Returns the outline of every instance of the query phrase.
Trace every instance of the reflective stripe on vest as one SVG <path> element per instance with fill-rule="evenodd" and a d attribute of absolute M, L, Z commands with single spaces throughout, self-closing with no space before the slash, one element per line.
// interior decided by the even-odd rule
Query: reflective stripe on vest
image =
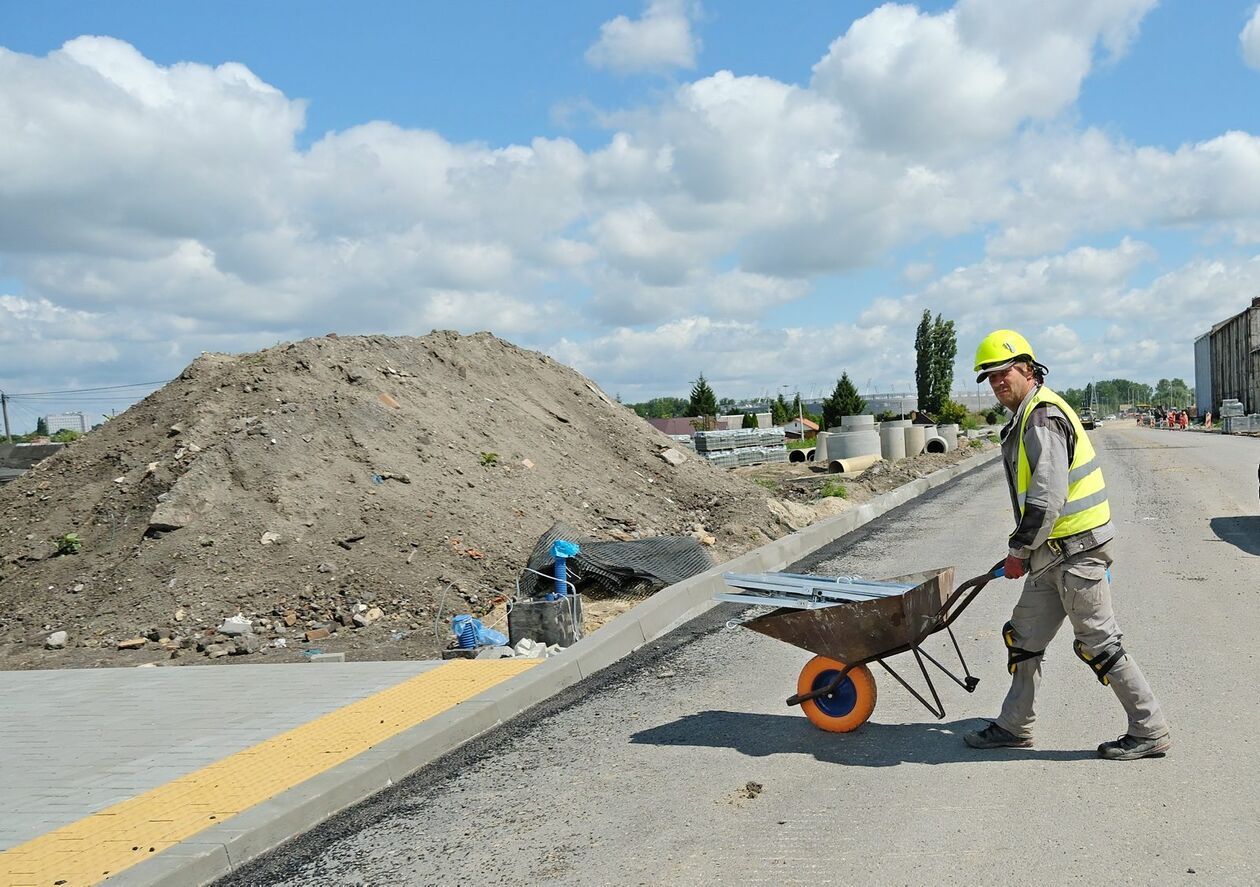
<path fill-rule="evenodd" d="M 1059 408 L 1072 426 L 1076 436 L 1076 444 L 1073 461 L 1069 467 L 1067 497 L 1064 506 L 1051 531 L 1050 538 L 1063 538 L 1102 526 L 1110 520 L 1110 512 L 1102 472 L 1091 443 L 1074 410 L 1058 395 L 1043 385 L 1037 388 L 1026 407 L 1019 429 L 1019 446 L 1016 485 L 1016 497 L 1022 518 L 1031 472 L 1024 443 L 1024 432 L 1033 409 L 1040 403 L 1050 403 Z"/>

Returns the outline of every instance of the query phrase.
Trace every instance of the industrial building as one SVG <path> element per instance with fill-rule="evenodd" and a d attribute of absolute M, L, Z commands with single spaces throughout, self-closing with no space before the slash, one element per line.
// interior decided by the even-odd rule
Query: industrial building
<path fill-rule="evenodd" d="M 80 433 L 87 433 L 89 429 L 88 418 L 81 412 L 70 412 L 72 413 L 52 414 L 45 417 L 49 436 L 61 430 L 69 430 Z"/>
<path fill-rule="evenodd" d="M 1210 411 L 1219 416 L 1221 401 L 1228 399 L 1240 400 L 1245 414 L 1260 413 L 1260 297 L 1253 298 L 1250 306 L 1237 314 L 1217 324 L 1195 341 L 1195 369 L 1196 405 L 1200 413 Z"/>

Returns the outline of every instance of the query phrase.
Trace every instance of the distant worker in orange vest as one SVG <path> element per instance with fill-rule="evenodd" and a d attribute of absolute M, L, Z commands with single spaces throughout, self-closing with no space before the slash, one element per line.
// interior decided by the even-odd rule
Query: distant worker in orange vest
<path fill-rule="evenodd" d="M 1183 410 L 1180 412 L 1179 421 L 1180 429 L 1185 431 L 1188 427 L 1188 415 L 1187 411 Z"/>

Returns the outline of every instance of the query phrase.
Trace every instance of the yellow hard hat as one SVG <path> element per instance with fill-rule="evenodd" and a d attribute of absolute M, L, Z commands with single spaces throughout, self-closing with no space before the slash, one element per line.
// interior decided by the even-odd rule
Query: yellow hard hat
<path fill-rule="evenodd" d="M 982 382 L 990 371 L 1005 369 L 1021 357 L 1025 357 L 1045 373 L 1049 371 L 1037 362 L 1031 345 L 1023 336 L 1013 330 L 997 330 L 984 337 L 976 349 L 974 370 L 978 373 L 976 383 Z"/>

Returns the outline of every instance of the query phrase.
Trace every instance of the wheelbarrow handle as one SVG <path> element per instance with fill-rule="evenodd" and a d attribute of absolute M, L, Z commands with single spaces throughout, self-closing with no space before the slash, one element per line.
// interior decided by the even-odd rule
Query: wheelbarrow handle
<path fill-rule="evenodd" d="M 941 610 L 943 621 L 942 627 L 948 627 L 954 620 L 970 603 L 990 580 L 1004 576 L 1005 559 L 997 563 L 985 573 L 968 580 L 956 588 L 947 600 Z"/>

